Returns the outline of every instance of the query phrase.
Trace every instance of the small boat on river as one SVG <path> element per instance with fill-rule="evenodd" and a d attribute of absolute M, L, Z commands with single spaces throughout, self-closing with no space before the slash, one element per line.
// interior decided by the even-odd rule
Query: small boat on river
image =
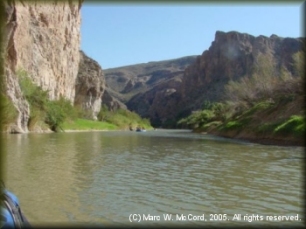
<path fill-rule="evenodd" d="M 145 131 L 147 130 L 142 127 L 137 127 L 136 130 L 136 132 L 147 132 Z"/>

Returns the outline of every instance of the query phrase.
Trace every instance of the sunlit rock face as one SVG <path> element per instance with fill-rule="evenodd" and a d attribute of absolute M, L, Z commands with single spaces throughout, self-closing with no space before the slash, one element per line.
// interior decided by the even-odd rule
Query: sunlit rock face
<path fill-rule="evenodd" d="M 16 3 L 15 7 L 17 26 L 13 39 L 16 52 L 16 62 L 17 68 L 26 70 L 35 83 L 44 89 L 49 91 L 50 99 L 57 99 L 61 96 L 72 101 L 74 100 L 75 90 L 74 83 L 78 72 L 80 41 L 80 33 L 81 17 L 80 12 L 81 2 L 77 1 L 62 2 L 58 1 L 57 3 L 52 1 L 45 3 L 41 1 L 30 1 L 23 3 Z"/>
<path fill-rule="evenodd" d="M 17 55 L 17 51 L 15 45 L 16 40 L 15 37 L 16 30 L 18 29 L 16 10 L 15 5 L 11 2 L 3 1 L 1 7 L 4 7 L 0 10 L 5 14 L 5 20 L 1 26 L 3 26 L 2 32 L 4 30 L 3 38 L 4 40 L 3 45 L 1 50 L 1 54 L 4 60 L 4 77 L 0 80 L 3 80 L 1 89 L 12 102 L 17 111 L 18 115 L 17 119 L 12 123 L 7 126 L 3 126 L 4 130 L 9 132 L 20 133 L 28 132 L 27 124 L 29 119 L 30 111 L 28 102 L 24 98 L 21 91 L 16 73 Z"/>
<path fill-rule="evenodd" d="M 80 56 L 79 69 L 77 78 L 75 86 L 75 100 L 74 102 L 75 106 L 78 106 L 88 113 L 89 117 L 87 118 L 96 119 L 99 112 L 101 108 L 102 99 L 105 89 L 105 80 L 103 72 L 101 66 L 94 60 L 89 57 L 82 51 L 80 51 Z"/>
<path fill-rule="evenodd" d="M 4 3 L 6 21 L 5 22 L 5 80 L 4 85 L 7 96 L 11 99 L 19 114 L 15 124 L 8 128 L 13 132 L 28 132 L 27 125 L 29 117 L 29 105 L 22 96 L 19 85 L 16 73 L 20 70 L 26 71 L 36 85 L 41 86 L 44 90 L 48 90 L 50 99 L 57 99 L 63 97 L 73 102 L 75 94 L 75 82 L 78 72 L 80 41 L 80 28 L 81 20 L 80 9 L 82 1 L 71 1 L 67 2 L 53 1 L 44 2 L 39 1 L 6 1 Z"/>

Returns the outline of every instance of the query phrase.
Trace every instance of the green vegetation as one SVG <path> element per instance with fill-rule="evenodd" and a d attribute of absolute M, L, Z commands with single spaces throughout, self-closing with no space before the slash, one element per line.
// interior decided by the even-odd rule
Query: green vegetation
<path fill-rule="evenodd" d="M 277 126 L 274 130 L 275 133 L 281 133 L 287 135 L 292 134 L 298 136 L 304 135 L 302 134 L 305 133 L 305 118 L 301 116 L 297 115 L 293 115 L 283 123 Z"/>
<path fill-rule="evenodd" d="M 177 123 L 179 127 L 196 129 L 200 128 L 205 129 L 212 125 L 208 123 L 210 123 L 214 126 L 223 122 L 228 119 L 228 111 L 229 107 L 228 104 L 222 103 L 211 103 L 207 101 L 205 101 L 203 107 L 205 108 L 202 110 L 196 111 L 186 118 L 181 119 L 178 123 Z"/>
<path fill-rule="evenodd" d="M 64 122 L 62 126 L 64 130 L 115 130 L 119 128 L 116 125 L 106 122 L 97 121 L 84 119 L 77 119 L 73 121 L 69 120 Z"/>
<path fill-rule="evenodd" d="M 192 128 L 197 128 L 201 127 L 205 124 L 210 123 L 208 122 L 214 121 L 215 114 L 214 113 L 212 110 L 208 110 L 204 109 L 206 110 L 196 111 L 191 114 L 191 115 L 186 118 L 182 119 L 178 122 L 178 125 L 182 125 L 183 127 Z"/>
<path fill-rule="evenodd" d="M 65 120 L 75 120 L 77 117 L 77 112 L 71 104 L 71 102 L 65 99 L 61 98 L 59 100 L 55 101 L 48 101 L 47 106 L 46 112 L 45 123 L 48 124 L 51 129 L 52 130 L 57 132 L 60 127 L 62 130 L 62 126 Z"/>
<path fill-rule="evenodd" d="M 296 54 L 292 57 L 293 61 L 292 65 L 294 68 L 292 73 L 285 69 L 277 70 L 274 63 L 270 61 L 268 57 L 264 56 L 259 57 L 251 75 L 243 77 L 236 81 L 229 81 L 225 88 L 225 97 L 228 99 L 221 102 L 215 103 L 205 100 L 201 110 L 193 112 L 190 116 L 182 119 L 177 123 L 179 127 L 186 127 L 194 129 L 196 131 L 212 131 L 221 133 L 225 133 L 229 131 L 234 134 L 243 133 L 252 133 L 258 136 L 281 137 L 285 137 L 289 136 L 295 139 L 301 139 L 305 131 L 305 119 L 303 111 L 305 93 L 303 89 L 303 85 L 305 78 L 303 64 L 305 63 L 303 54 L 301 52 Z"/>
<path fill-rule="evenodd" d="M 238 128 L 240 129 L 243 125 L 241 122 L 237 121 L 230 121 L 226 123 L 224 127 L 224 128 L 229 130 L 232 129 L 238 129 Z"/>
<path fill-rule="evenodd" d="M 6 128 L 6 126 L 15 121 L 18 115 L 17 111 L 13 104 L 5 94 L 4 96 L 1 92 L 0 97 L 1 104 L 0 102 L 1 120 L 1 127 L 4 131 Z"/>
<path fill-rule="evenodd" d="M 51 130 L 56 132 L 62 130 L 110 130 L 128 128 L 129 126 L 138 125 L 148 129 L 148 128 L 152 128 L 148 119 L 143 119 L 138 115 L 136 113 L 121 109 L 114 111 L 109 111 L 106 106 L 102 106 L 101 110 L 98 116 L 98 121 L 90 120 L 90 116 L 89 112 L 83 110 L 79 107 L 74 107 L 68 99 L 61 98 L 58 100 L 49 100 L 48 91 L 44 91 L 41 87 L 35 85 L 25 71 L 19 70 L 17 74 L 19 78 L 19 81 L 22 92 L 30 106 L 30 116 L 28 124 L 29 131 L 34 130 L 36 127 L 40 127 L 44 129 L 50 128 Z M 13 116 L 17 114 L 9 100 L 4 100 L 5 110 L 8 113 L 6 123 L 9 123 L 17 117 Z"/>
<path fill-rule="evenodd" d="M 115 111 L 111 111 L 104 105 L 102 105 L 101 109 L 98 115 L 98 120 L 111 123 L 115 125 L 119 128 L 122 129 L 126 129 L 130 127 L 135 128 L 138 126 L 140 126 L 146 129 L 148 129 L 152 128 L 149 120 L 147 119 L 142 119 L 139 115 L 134 112 L 122 109 L 119 109 Z"/>
<path fill-rule="evenodd" d="M 24 96 L 29 103 L 30 107 L 30 116 L 28 126 L 29 130 L 34 130 L 36 126 L 42 126 L 46 123 L 51 130 L 56 132 L 62 129 L 63 122 L 67 119 L 76 119 L 76 112 L 69 100 L 62 98 L 58 100 L 51 101 L 48 97 L 48 91 L 44 91 L 41 87 L 35 85 L 29 77 L 25 71 L 19 70 L 17 73 L 19 80 L 20 86 Z"/>

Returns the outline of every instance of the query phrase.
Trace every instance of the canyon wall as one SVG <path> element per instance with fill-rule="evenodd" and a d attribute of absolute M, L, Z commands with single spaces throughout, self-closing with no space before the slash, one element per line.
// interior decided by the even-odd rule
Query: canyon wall
<path fill-rule="evenodd" d="M 80 34 L 81 18 L 80 13 L 81 1 L 69 1 L 65 2 L 53 1 L 44 2 L 42 1 L 27 1 L 25 2 L 16 2 L 15 9 L 17 27 L 13 37 L 13 42 L 16 52 L 16 70 L 21 69 L 27 71 L 33 82 L 44 89 L 49 91 L 49 95 L 50 99 L 57 99 L 61 96 L 72 101 L 74 100 L 75 92 L 74 84 L 78 71 L 80 43 Z"/>
<path fill-rule="evenodd" d="M 18 81 L 18 74 L 21 70 L 26 71 L 34 83 L 43 89 L 48 91 L 50 99 L 57 99 L 63 97 L 69 100 L 73 103 L 75 95 L 75 83 L 77 75 L 80 56 L 79 52 L 80 46 L 80 31 L 81 19 L 80 10 L 83 0 L 66 2 L 52 1 L 45 2 L 41 1 L 4 1 L 2 4 L 5 13 L 4 26 L 4 33 L 5 40 L 4 44 L 5 58 L 4 69 L 5 67 L 4 87 L 5 93 L 13 103 L 18 112 L 18 118 L 15 123 L 8 129 L 12 132 L 28 132 L 27 125 L 30 111 L 28 104 L 21 93 Z"/>
<path fill-rule="evenodd" d="M 305 38 L 283 38 L 276 35 L 271 35 L 270 37 L 262 36 L 257 37 L 244 33 L 234 32 L 225 32 L 217 31 L 214 40 L 208 50 L 204 51 L 201 56 L 198 56 L 194 62 L 187 66 L 180 80 L 170 83 L 174 85 L 170 91 L 170 87 L 159 85 L 154 89 L 136 95 L 127 102 L 128 108 L 150 119 L 155 126 L 169 126 L 174 127 L 177 120 L 190 114 L 192 111 L 201 109 L 205 100 L 214 102 L 224 100 L 224 86 L 231 80 L 237 80 L 243 77 L 250 77 L 255 69 L 266 65 L 273 65 L 273 74 L 279 75 L 281 71 L 285 71 L 294 76 L 295 74 L 293 67 L 293 55 L 300 51 L 305 52 Z"/>
<path fill-rule="evenodd" d="M 208 50 L 204 51 L 194 64 L 189 66 L 185 71 L 180 91 L 181 99 L 181 109 L 187 111 L 198 109 L 201 107 L 204 100 L 216 101 L 226 99 L 223 97 L 224 85 L 230 80 L 237 80 L 243 76 L 250 77 L 256 67 L 263 68 L 268 65 L 273 66 L 274 70 L 270 74 L 280 75 L 282 70 L 287 71 L 294 76 L 293 67 L 293 54 L 303 50 L 305 44 L 305 40 L 301 38 L 283 38 L 276 35 L 271 35 L 270 37 L 262 36 L 257 37 L 244 33 L 234 32 L 227 32 L 216 31 L 215 38 Z"/>
<path fill-rule="evenodd" d="M 77 78 L 75 85 L 75 91 L 76 91 L 74 103 L 75 106 L 80 106 L 83 110 L 88 112 L 88 118 L 92 119 L 97 120 L 97 116 L 101 108 L 102 99 L 105 89 L 105 80 L 103 72 L 101 66 L 94 60 L 89 57 L 82 51 L 80 51 L 80 59 Z"/>

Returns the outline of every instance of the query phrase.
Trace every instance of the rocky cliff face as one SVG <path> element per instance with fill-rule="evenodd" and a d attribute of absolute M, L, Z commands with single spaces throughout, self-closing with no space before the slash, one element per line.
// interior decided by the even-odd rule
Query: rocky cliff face
<path fill-rule="evenodd" d="M 50 99 L 57 99 L 62 96 L 72 101 L 74 100 L 75 92 L 74 83 L 78 72 L 80 41 L 80 32 L 81 18 L 80 13 L 81 1 L 75 1 L 62 2 L 52 1 L 45 3 L 39 1 L 30 1 L 26 3 L 15 3 L 17 27 L 14 36 L 14 44 L 16 52 L 16 67 L 26 70 L 32 78 L 34 82 L 45 90 L 49 91 Z"/>
<path fill-rule="evenodd" d="M 81 106 L 83 110 L 89 111 L 89 118 L 96 119 L 101 107 L 102 100 L 102 96 L 104 92 L 105 88 L 105 79 L 102 70 L 101 66 L 95 61 L 87 56 L 86 56 L 84 52 L 80 51 L 80 59 L 77 78 L 75 86 L 75 92 L 76 90 L 75 98 L 74 102 L 75 106 Z"/>
<path fill-rule="evenodd" d="M 18 113 L 16 121 L 6 128 L 9 132 L 28 132 L 27 124 L 29 117 L 29 105 L 22 95 L 21 91 L 16 74 L 17 55 L 14 43 L 14 38 L 17 27 L 18 27 L 17 22 L 16 10 L 15 6 L 12 2 L 8 2 L 4 1 L 6 2 L 2 2 L 1 9 L 1 13 L 3 12 L 5 16 L 4 19 L 1 31 L 5 33 L 0 35 L 3 36 L 2 51 L 1 55 L 4 57 L 4 71 L 3 73 L 4 77 L 0 80 L 3 80 L 1 90 L 5 91 L 4 92 L 13 103 Z"/>
<path fill-rule="evenodd" d="M 108 92 L 108 88 L 106 86 L 106 89 L 103 94 L 102 99 L 102 105 L 106 105 L 109 110 L 111 111 L 115 111 L 119 109 L 127 109 L 127 106 L 114 97 Z"/>
<path fill-rule="evenodd" d="M 61 2 L 53 1 L 46 3 L 39 1 L 31 1 L 27 2 L 21 1 L 10 1 L 9 4 L 5 2 L 6 16 L 6 59 L 5 63 L 6 75 L 5 85 L 6 89 L 6 93 L 13 102 L 19 113 L 19 117 L 16 123 L 17 132 L 27 132 L 26 124 L 29 117 L 29 107 L 26 101 L 22 97 L 20 90 L 16 73 L 18 69 L 25 70 L 36 84 L 49 91 L 49 95 L 50 99 L 57 99 L 61 96 L 68 99 L 73 103 L 75 95 L 75 81 L 78 73 L 80 38 L 80 9 L 82 0 L 78 1 Z"/>
<path fill-rule="evenodd" d="M 225 99 L 223 95 L 224 89 L 224 85 L 230 80 L 236 80 L 244 76 L 250 76 L 260 57 L 264 56 L 270 62 L 275 64 L 275 71 L 278 72 L 283 68 L 294 75 L 292 67 L 293 60 L 292 55 L 305 47 L 305 40 L 301 38 L 283 38 L 273 35 L 269 37 L 261 36 L 255 37 L 249 34 L 234 32 L 228 32 L 228 33 L 217 31 L 215 35 L 215 39 L 208 50 L 204 51 L 202 55 L 198 57 L 194 63 L 187 67 L 181 80 L 171 91 L 156 88 L 156 94 L 151 91 L 143 93 L 145 94 L 135 96 L 128 104 L 133 104 L 128 108 L 133 108 L 137 113 L 144 114 L 154 123 L 158 125 L 167 125 L 167 123 L 174 123 L 178 118 L 186 116 L 190 114 L 192 110 L 202 109 L 201 108 L 205 100 L 214 101 L 219 101 Z M 155 103 L 151 103 L 152 99 Z"/>
<path fill-rule="evenodd" d="M 200 108 L 204 99 L 214 101 L 224 99 L 223 94 L 223 86 L 230 80 L 236 80 L 244 76 L 250 76 L 260 57 L 265 57 L 265 59 L 275 65 L 275 72 L 280 72 L 282 67 L 292 73 L 292 65 L 293 61 L 292 56 L 295 53 L 302 50 L 303 46 L 303 39 L 287 38 L 283 38 L 273 35 L 269 37 L 261 36 L 255 37 L 249 34 L 234 32 L 226 32 L 217 31 L 215 35 L 215 39 L 208 50 L 204 51 L 202 55 L 197 59 L 196 63 L 188 67 L 185 71 L 180 92 L 181 96 L 181 109 L 189 110 Z"/>
<path fill-rule="evenodd" d="M 173 117 L 173 118 L 177 116 L 175 109 L 169 110 L 167 106 L 176 107 L 176 101 L 180 100 L 177 97 L 178 93 L 177 92 L 180 88 L 182 81 L 183 73 L 180 73 L 173 77 L 160 83 L 144 93 L 140 93 L 131 98 L 127 103 L 129 109 L 136 112 L 142 116 L 142 117 L 149 118 L 153 126 L 160 126 L 168 121 L 169 117 Z"/>

